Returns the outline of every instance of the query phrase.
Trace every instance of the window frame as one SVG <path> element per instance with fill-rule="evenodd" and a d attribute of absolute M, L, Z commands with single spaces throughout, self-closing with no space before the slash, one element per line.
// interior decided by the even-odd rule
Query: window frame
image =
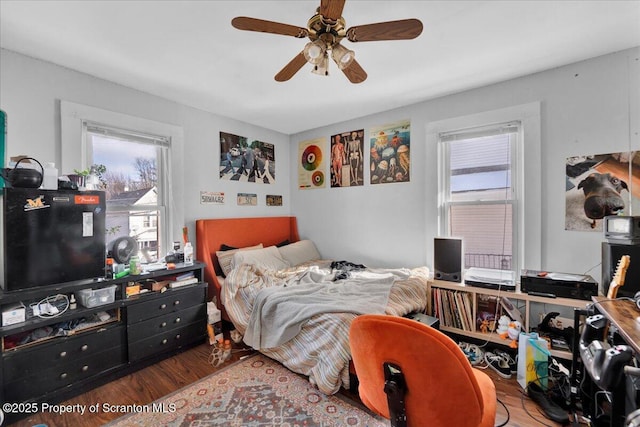
<path fill-rule="evenodd" d="M 441 134 L 463 129 L 481 128 L 488 125 L 512 122 L 520 122 L 520 135 L 516 148 L 512 152 L 512 188 L 519 196 L 518 200 L 514 200 L 513 225 L 517 241 L 513 241 L 514 256 L 512 268 L 518 278 L 521 268 L 541 269 L 542 253 L 542 204 L 541 191 L 542 187 L 541 168 L 541 136 L 540 101 L 431 122 L 426 125 L 426 142 L 437 149 L 435 165 L 437 169 L 438 182 L 433 184 L 437 186 L 437 236 L 428 237 L 427 248 L 432 248 L 433 237 L 448 237 L 448 224 L 442 208 L 445 196 L 441 184 L 445 179 L 441 165 L 445 160 L 443 151 L 439 142 Z M 426 211 L 433 211 L 433 200 L 426 200 Z M 427 164 L 434 164 L 433 159 L 427 159 Z M 427 254 L 433 255 L 432 249 L 427 249 Z"/>
<path fill-rule="evenodd" d="M 451 234 L 450 211 L 452 206 L 500 206 L 511 205 L 512 224 L 511 237 L 511 271 L 520 272 L 519 258 L 518 231 L 518 224 L 520 220 L 519 211 L 519 201 L 521 197 L 519 190 L 519 171 L 517 171 L 519 143 L 522 139 L 522 127 L 520 122 L 510 122 L 485 126 L 481 128 L 463 129 L 438 134 L 438 140 L 439 162 L 438 166 L 439 184 L 439 192 L 441 199 L 438 204 L 439 216 L 441 218 L 439 231 L 440 235 L 448 237 L 460 237 Z M 449 197 L 451 186 L 451 171 L 450 167 L 451 153 L 450 144 L 456 142 L 444 139 L 444 134 L 450 134 L 460 136 L 459 140 L 476 138 L 481 133 L 485 136 L 504 134 L 499 129 L 505 127 L 516 128 L 514 132 L 508 132 L 516 137 L 509 137 L 510 153 L 510 194 L 508 198 L 498 199 L 484 199 L 452 201 Z M 463 253 L 463 257 L 467 254 Z"/>
<path fill-rule="evenodd" d="M 106 110 L 62 100 L 60 104 L 61 116 L 61 174 L 69 173 L 75 169 L 84 169 L 89 168 L 92 156 L 90 148 L 87 143 L 86 130 L 86 124 L 98 124 L 108 128 L 124 130 L 133 134 L 150 135 L 165 138 L 168 143 L 168 150 L 161 150 L 165 169 L 157 179 L 162 181 L 162 195 L 158 195 L 163 201 L 165 212 L 164 225 L 160 231 L 161 235 L 161 245 L 158 249 L 158 257 L 170 250 L 175 236 L 182 236 L 181 226 L 184 222 L 184 209 L 183 196 L 184 180 L 182 174 L 176 172 L 184 170 L 183 148 L 184 144 L 183 131 L 182 127 Z M 160 211 L 160 203 L 153 208 Z"/>

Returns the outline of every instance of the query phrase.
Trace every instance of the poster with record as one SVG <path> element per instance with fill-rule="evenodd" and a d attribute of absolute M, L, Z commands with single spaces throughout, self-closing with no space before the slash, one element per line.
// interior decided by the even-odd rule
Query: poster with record
<path fill-rule="evenodd" d="M 303 190 L 306 189 L 313 189 L 324 188 L 326 184 L 325 169 L 325 155 L 324 155 L 326 140 L 322 138 L 312 140 L 299 142 L 298 159 L 298 188 Z"/>
<path fill-rule="evenodd" d="M 371 184 L 378 184 L 410 181 L 410 121 L 406 120 L 370 129 L 370 180 Z"/>

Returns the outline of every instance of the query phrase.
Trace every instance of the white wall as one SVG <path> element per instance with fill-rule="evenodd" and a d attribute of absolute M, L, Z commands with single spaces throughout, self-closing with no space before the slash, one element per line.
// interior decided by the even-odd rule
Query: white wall
<path fill-rule="evenodd" d="M 21 154 L 27 154 L 43 162 L 54 161 L 57 165 L 61 165 L 60 101 L 64 100 L 182 127 L 184 132 L 184 162 L 183 179 L 184 185 L 174 189 L 184 203 L 184 220 L 190 229 L 190 237 L 195 238 L 194 219 L 205 218 L 243 216 L 277 216 L 290 214 L 289 175 L 289 139 L 287 135 L 228 118 L 215 115 L 49 63 L 5 50 L 0 50 L 0 108 L 8 114 L 7 158 Z M 232 133 L 276 144 L 276 183 L 271 185 L 232 182 L 219 180 L 219 131 Z M 222 206 L 200 204 L 200 191 L 225 192 L 227 202 Z M 236 196 L 238 192 L 256 193 L 258 197 L 258 207 L 236 206 Z M 283 207 L 266 207 L 265 194 L 283 195 Z M 181 240 L 181 235 L 177 235 L 174 240 Z M 68 173 L 72 170 L 64 170 L 60 173 Z"/>
<path fill-rule="evenodd" d="M 65 100 L 180 126 L 184 129 L 184 202 L 185 222 L 192 229 L 195 218 L 214 217 L 297 215 L 301 235 L 315 240 L 322 254 L 331 257 L 384 266 L 432 265 L 432 240 L 437 234 L 437 190 L 436 147 L 425 143 L 428 124 L 433 122 L 536 102 L 541 102 L 542 122 L 542 172 L 541 177 L 542 201 L 538 208 L 542 226 L 540 267 L 551 271 L 584 272 L 600 262 L 601 233 L 564 231 L 564 167 L 567 156 L 640 149 L 640 47 L 529 76 L 290 136 L 188 107 L 132 89 L 5 50 L 0 50 L 0 108 L 8 113 L 8 136 L 7 157 L 25 153 L 44 161 L 61 162 L 59 100 Z M 404 119 L 411 119 L 412 170 L 410 183 L 297 191 L 297 142 L 350 130 L 377 126 Z M 218 139 L 220 130 L 276 144 L 276 185 L 223 182 L 218 179 L 219 146 Z M 198 198 L 200 191 L 225 191 L 228 202 L 223 206 L 200 205 Z M 236 192 L 258 193 L 259 207 L 238 207 L 235 202 Z M 265 194 L 283 194 L 284 207 L 265 207 Z M 590 273 L 599 280 L 599 266 Z M 365 182 L 370 178 L 366 167 Z"/>
<path fill-rule="evenodd" d="M 436 146 L 426 143 L 426 129 L 431 122 L 537 102 L 541 102 L 541 206 L 532 207 L 541 218 L 541 265 L 525 265 L 524 268 L 540 268 L 552 271 L 583 273 L 600 263 L 600 244 L 604 237 L 598 232 L 565 231 L 565 163 L 568 156 L 640 149 L 640 48 L 634 48 L 532 75 L 390 111 L 292 135 L 290 152 L 293 163 L 291 167 L 292 212 L 298 217 L 301 234 L 314 239 L 323 255 L 381 266 L 404 266 L 433 265 L 433 239 L 437 234 L 437 195 Z M 364 128 L 368 142 L 368 128 L 403 119 L 411 119 L 411 183 L 369 185 L 368 167 L 365 173 L 365 186 L 350 188 L 327 188 L 315 190 L 297 190 L 297 159 L 298 142 L 321 137 L 327 138 L 335 133 Z M 600 266 L 588 272 L 599 280 Z"/>

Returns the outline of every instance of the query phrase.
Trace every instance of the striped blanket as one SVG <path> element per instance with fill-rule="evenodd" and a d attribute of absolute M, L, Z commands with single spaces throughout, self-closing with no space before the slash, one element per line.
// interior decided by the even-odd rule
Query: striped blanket
<path fill-rule="evenodd" d="M 352 312 L 327 312 L 314 314 L 302 323 L 299 333 L 283 344 L 269 348 L 259 348 L 262 353 L 280 362 L 293 371 L 308 376 L 311 383 L 315 384 L 324 394 L 333 394 L 342 387 L 349 388 L 349 362 L 351 358 L 348 337 L 351 321 L 358 315 Z M 278 271 L 266 270 L 247 264 L 239 265 L 228 274 L 223 287 L 225 307 L 237 330 L 244 335 L 250 323 L 257 296 L 264 289 L 275 287 L 291 287 L 301 282 L 306 283 L 312 277 L 331 275 L 330 261 L 319 261 Z M 390 315 L 403 315 L 413 311 L 424 310 L 427 303 L 427 290 L 428 268 L 422 267 L 413 270 L 389 269 L 369 269 L 364 273 L 389 274 L 395 277 L 388 296 L 385 312 Z"/>

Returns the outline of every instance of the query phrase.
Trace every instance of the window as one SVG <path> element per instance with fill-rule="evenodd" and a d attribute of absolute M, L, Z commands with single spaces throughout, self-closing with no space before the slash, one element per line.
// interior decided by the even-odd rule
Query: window
<path fill-rule="evenodd" d="M 158 248 L 163 246 L 163 237 L 159 226 L 167 214 L 166 203 L 167 197 L 163 181 L 158 179 L 166 168 L 165 162 L 168 158 L 170 143 L 169 138 L 128 131 L 90 122 L 84 121 L 85 144 L 88 156 L 87 164 L 104 165 L 106 170 L 101 177 L 105 185 L 107 215 L 106 219 L 107 241 L 112 241 L 119 237 L 128 236 L 135 238 L 142 259 L 151 262 L 159 260 Z"/>
<path fill-rule="evenodd" d="M 94 165 L 104 165 L 106 169 L 102 177 L 106 183 L 107 203 L 107 245 L 119 236 L 131 236 L 136 238 L 142 259 L 151 262 L 161 258 L 170 248 L 175 236 L 181 236 L 184 219 L 183 186 L 183 131 L 181 127 L 66 101 L 61 101 L 61 126 L 62 148 L 60 170 L 62 174 L 70 173 L 75 169 L 87 169 Z"/>
<path fill-rule="evenodd" d="M 520 128 L 519 121 L 486 127 L 462 130 L 438 134 L 443 156 L 440 167 L 442 201 L 441 205 L 442 227 L 441 233 L 446 236 L 463 238 L 464 264 L 466 268 L 475 267 L 510 271 L 517 270 L 517 226 L 513 223 L 517 215 L 517 202 L 519 195 L 514 180 L 517 176 L 515 155 Z"/>

